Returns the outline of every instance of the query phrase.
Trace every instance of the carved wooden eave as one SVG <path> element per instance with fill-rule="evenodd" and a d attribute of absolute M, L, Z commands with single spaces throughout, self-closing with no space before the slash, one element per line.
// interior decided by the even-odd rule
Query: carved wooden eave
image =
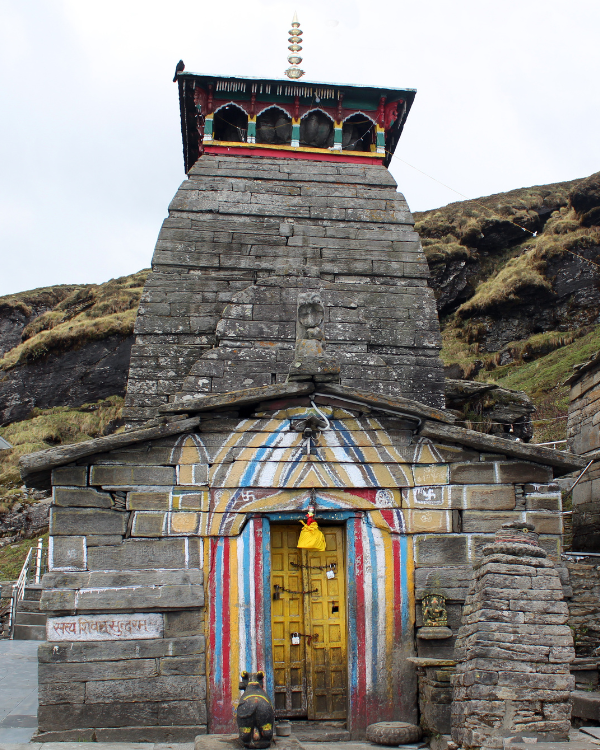
<path fill-rule="evenodd" d="M 449 413 L 409 399 L 387 396 L 331 383 L 315 383 L 311 381 L 285 383 L 218 394 L 212 394 L 199 398 L 164 405 L 160 410 L 163 422 L 132 430 L 71 445 L 57 447 L 23 456 L 19 461 L 22 480 L 30 487 L 49 488 L 52 469 L 72 463 L 93 455 L 123 448 L 127 446 L 192 431 L 199 425 L 202 417 L 193 415 L 215 413 L 225 415 L 229 412 L 235 413 L 241 408 L 259 404 L 263 410 L 266 403 L 309 396 L 322 404 L 342 405 L 351 409 L 356 407 L 415 422 L 414 429 L 420 436 L 457 444 L 480 450 L 522 459 L 554 468 L 557 474 L 565 474 L 585 467 L 587 460 L 575 454 L 509 440 L 454 426 L 455 417 Z"/>

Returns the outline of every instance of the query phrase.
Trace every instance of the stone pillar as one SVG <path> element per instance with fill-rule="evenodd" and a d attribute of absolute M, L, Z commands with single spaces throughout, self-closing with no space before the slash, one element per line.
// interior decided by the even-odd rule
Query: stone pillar
<path fill-rule="evenodd" d="M 568 614 L 558 574 L 546 553 L 538 544 L 538 537 L 531 524 L 513 522 L 504 524 L 496 534 L 494 543 L 483 548 L 483 560 L 474 566 L 474 578 L 463 610 L 463 620 L 455 646 L 456 674 L 453 678 L 452 738 L 466 748 L 503 748 L 503 738 L 521 736 L 555 741 L 568 740 L 571 710 L 569 699 L 573 683 L 568 666 L 574 657 L 573 641 L 570 629 L 567 625 Z"/>

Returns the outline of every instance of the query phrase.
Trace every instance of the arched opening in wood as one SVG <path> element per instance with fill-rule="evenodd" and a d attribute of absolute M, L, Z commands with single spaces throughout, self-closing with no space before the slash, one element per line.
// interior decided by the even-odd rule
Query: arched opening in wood
<path fill-rule="evenodd" d="M 292 121 L 290 116 L 282 109 L 276 107 L 272 107 L 262 112 L 257 118 L 256 131 L 256 143 L 279 145 L 290 145 L 292 133 Z"/>
<path fill-rule="evenodd" d="M 234 104 L 229 104 L 216 111 L 214 115 L 213 138 L 218 141 L 241 142 L 247 142 L 248 115 L 238 106 Z"/>
<path fill-rule="evenodd" d="M 345 120 L 343 124 L 342 139 L 342 147 L 344 150 L 363 151 L 371 151 L 371 145 L 374 141 L 374 130 L 375 126 L 372 120 L 361 113 L 356 113 Z"/>
<path fill-rule="evenodd" d="M 302 118 L 300 126 L 300 145 L 309 147 L 320 148 L 329 148 L 333 145 L 334 135 L 334 125 L 332 119 L 320 110 L 314 110 L 309 112 Z"/>

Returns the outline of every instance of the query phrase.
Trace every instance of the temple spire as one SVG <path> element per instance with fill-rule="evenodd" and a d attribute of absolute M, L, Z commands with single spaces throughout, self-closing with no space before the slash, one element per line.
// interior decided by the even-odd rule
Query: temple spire
<path fill-rule="evenodd" d="M 287 47 L 291 52 L 287 59 L 291 66 L 285 71 L 285 75 L 291 79 L 298 79 L 304 75 L 304 71 L 297 66 L 303 61 L 298 53 L 302 50 L 301 41 L 302 30 L 300 30 L 300 22 L 295 11 L 292 23 L 292 27 L 289 31 L 290 36 L 288 40 L 291 44 Z"/>

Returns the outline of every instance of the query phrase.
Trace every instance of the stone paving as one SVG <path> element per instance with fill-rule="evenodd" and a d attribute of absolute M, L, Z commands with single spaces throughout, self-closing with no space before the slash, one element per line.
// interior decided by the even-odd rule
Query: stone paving
<path fill-rule="evenodd" d="M 4 747 L 4 743 L 27 743 L 37 729 L 37 649 L 40 641 L 17 640 L 13 641 L 0 640 L 0 747 Z"/>

